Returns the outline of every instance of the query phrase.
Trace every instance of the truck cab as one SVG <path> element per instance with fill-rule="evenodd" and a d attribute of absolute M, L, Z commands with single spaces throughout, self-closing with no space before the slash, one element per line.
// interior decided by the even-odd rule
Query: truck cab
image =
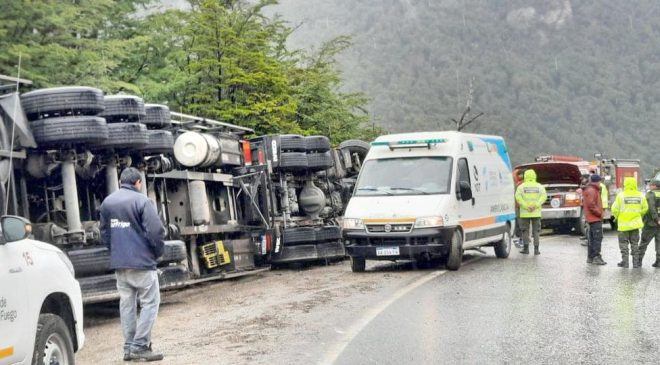
<path fill-rule="evenodd" d="M 65 254 L 55 246 L 28 238 L 31 233 L 31 223 L 24 218 L 15 216 L 3 216 L 0 220 L 2 231 L 0 241 L 0 364 L 75 364 L 74 353 L 82 348 L 84 343 L 82 298 L 80 286 L 75 279 L 73 266 Z"/>
<path fill-rule="evenodd" d="M 501 137 L 450 132 L 426 132 L 389 135 L 379 137 L 372 143 L 359 175 L 353 195 L 348 204 L 343 220 L 343 236 L 347 254 L 351 257 L 352 271 L 365 271 L 365 260 L 446 260 L 447 269 L 456 270 L 460 268 L 463 250 L 493 245 L 497 257 L 506 258 L 510 251 L 512 231 L 515 227 L 514 188 L 510 162 L 504 141 Z"/>

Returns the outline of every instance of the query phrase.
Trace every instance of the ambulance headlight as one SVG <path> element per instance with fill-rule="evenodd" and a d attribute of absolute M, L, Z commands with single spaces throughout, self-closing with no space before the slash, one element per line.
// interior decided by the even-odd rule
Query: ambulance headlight
<path fill-rule="evenodd" d="M 344 229 L 353 230 L 360 229 L 364 229 L 364 225 L 362 219 L 356 218 L 343 218 L 342 224 L 342 228 Z"/>
<path fill-rule="evenodd" d="M 439 227 L 444 225 L 444 220 L 442 217 L 438 216 L 435 216 L 431 217 L 421 217 L 417 218 L 415 224 L 415 228 Z"/>

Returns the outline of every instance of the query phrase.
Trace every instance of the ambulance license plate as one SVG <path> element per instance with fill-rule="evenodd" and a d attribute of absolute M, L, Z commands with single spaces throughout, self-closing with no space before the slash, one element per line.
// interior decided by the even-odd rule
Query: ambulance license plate
<path fill-rule="evenodd" d="M 379 256 L 398 256 L 399 254 L 399 247 L 377 247 L 376 250 L 376 255 Z"/>

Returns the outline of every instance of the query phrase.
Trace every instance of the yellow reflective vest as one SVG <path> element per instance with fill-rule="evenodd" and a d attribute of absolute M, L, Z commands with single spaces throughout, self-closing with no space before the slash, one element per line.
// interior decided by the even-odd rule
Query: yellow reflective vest
<path fill-rule="evenodd" d="M 601 192 L 601 196 L 602 204 L 603 209 L 607 209 L 609 206 L 609 193 L 607 187 L 607 186 L 602 183 L 600 183 Z"/>
<path fill-rule="evenodd" d="M 617 219 L 618 231 L 623 232 L 644 228 L 642 217 L 648 211 L 648 204 L 646 198 L 643 193 L 637 191 L 637 182 L 635 178 L 627 176 L 624 180 L 624 191 L 618 194 L 614 201 L 612 208 L 612 215 Z"/>
<path fill-rule="evenodd" d="M 530 169 L 524 172 L 524 182 L 517 187 L 515 194 L 515 198 L 520 207 L 520 218 L 540 218 L 542 215 L 542 206 L 547 198 L 545 187 L 536 181 L 536 172 Z"/>

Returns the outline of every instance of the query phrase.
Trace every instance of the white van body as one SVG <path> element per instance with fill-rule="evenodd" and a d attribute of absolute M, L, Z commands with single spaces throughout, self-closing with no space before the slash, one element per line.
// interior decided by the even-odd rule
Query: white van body
<path fill-rule="evenodd" d="M 353 195 L 347 207 L 343 221 L 343 234 L 345 247 L 353 262 L 354 271 L 364 271 L 364 259 L 382 260 L 448 258 L 447 267 L 454 270 L 459 268 L 463 250 L 483 246 L 494 246 L 498 257 L 508 257 L 511 245 L 511 234 L 515 226 L 514 187 L 511 164 L 503 138 L 496 136 L 450 132 L 426 132 L 386 135 L 379 137 L 374 141 L 362 167 Z"/>
<path fill-rule="evenodd" d="M 27 238 L 7 242 L 4 238 L 0 238 L 0 365 L 11 364 L 53 363 L 71 364 L 75 362 L 74 353 L 82 348 L 84 344 L 82 295 L 79 284 L 74 277 L 73 266 L 63 252 L 53 245 Z M 33 359 L 36 350 L 39 354 L 40 359 Z"/>

